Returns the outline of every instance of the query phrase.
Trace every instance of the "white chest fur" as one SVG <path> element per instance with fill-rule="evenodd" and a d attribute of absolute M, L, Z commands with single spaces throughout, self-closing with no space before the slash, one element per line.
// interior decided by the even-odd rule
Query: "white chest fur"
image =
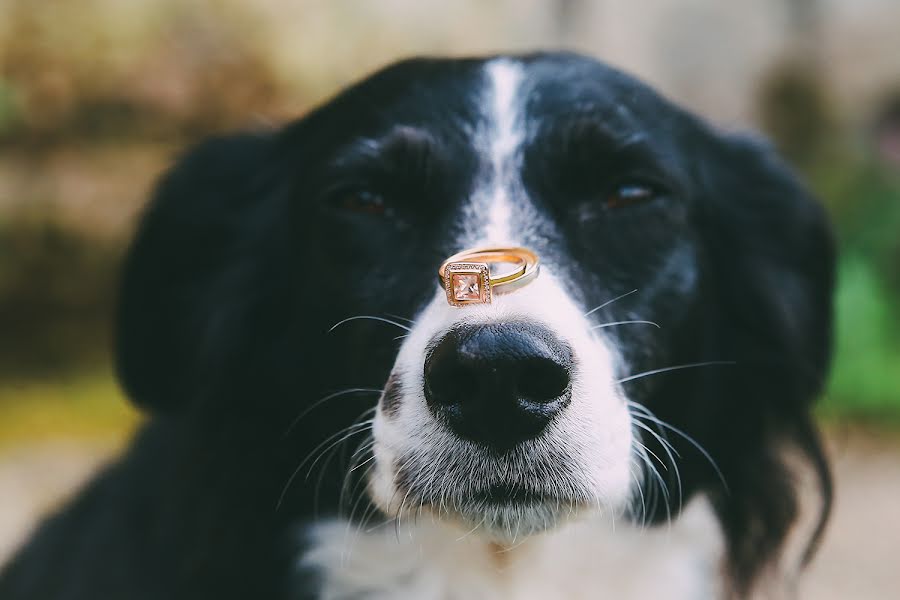
<path fill-rule="evenodd" d="M 621 523 L 614 525 L 603 519 L 573 523 L 557 531 L 532 538 L 510 550 L 499 551 L 481 538 L 425 517 L 396 529 L 393 525 L 363 534 L 339 521 L 323 523 L 312 532 L 313 546 L 301 559 L 303 567 L 315 569 L 322 577 L 322 600 L 374 599 L 415 600 L 506 600 L 630 598 L 707 599 L 720 597 L 721 533 L 705 501 L 695 500 L 672 525 L 642 531 Z"/>

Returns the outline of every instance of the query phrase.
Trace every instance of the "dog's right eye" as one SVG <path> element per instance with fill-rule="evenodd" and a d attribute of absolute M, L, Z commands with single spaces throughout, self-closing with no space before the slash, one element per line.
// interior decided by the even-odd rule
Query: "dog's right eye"
<path fill-rule="evenodd" d="M 655 198 L 659 195 L 659 191 L 655 186 L 642 182 L 636 181 L 634 182 L 628 182 L 618 185 L 610 195 L 606 199 L 605 203 L 608 209 L 618 209 L 640 203 L 649 201 Z"/>
<path fill-rule="evenodd" d="M 388 213 L 388 208 L 383 196 L 375 192 L 367 190 L 347 190 L 338 193 L 333 197 L 331 203 L 334 207 L 343 211 L 375 215 L 380 216 Z"/>

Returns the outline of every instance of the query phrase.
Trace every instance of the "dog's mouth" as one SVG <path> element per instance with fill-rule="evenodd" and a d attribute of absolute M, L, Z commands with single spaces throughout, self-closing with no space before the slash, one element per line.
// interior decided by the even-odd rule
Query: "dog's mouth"
<path fill-rule="evenodd" d="M 558 497 L 532 490 L 502 484 L 489 487 L 460 500 L 451 508 L 442 511 L 440 505 L 430 505 L 429 509 L 443 520 L 457 521 L 467 530 L 479 531 L 490 539 L 502 544 L 514 544 L 525 536 L 530 536 L 554 529 L 582 514 L 583 503 L 568 498 Z"/>
<path fill-rule="evenodd" d="M 578 499 L 569 498 L 513 484 L 503 483 L 497 483 L 471 492 L 427 493 L 418 493 L 413 489 L 403 491 L 423 505 L 438 507 L 444 510 L 459 512 L 465 512 L 476 511 L 480 508 L 498 508 L 502 507 L 515 508 L 521 508 L 548 505 L 559 506 L 568 506 L 581 503 Z"/>
<path fill-rule="evenodd" d="M 506 484 L 494 484 L 482 490 L 477 491 L 471 495 L 470 502 L 477 505 L 496 506 L 524 506 L 540 504 L 559 503 L 561 499 L 544 493 L 521 486 Z"/>
<path fill-rule="evenodd" d="M 584 509 L 597 503 L 590 501 L 587 489 L 578 494 L 578 481 L 559 472 L 548 480 L 557 482 L 557 486 L 550 486 L 545 479 L 535 477 L 536 473 L 514 471 L 511 464 L 500 461 L 492 465 L 485 461 L 475 461 L 467 464 L 447 462 L 439 466 L 433 461 L 422 462 L 401 458 L 393 476 L 390 495 L 375 499 L 384 513 L 399 520 L 416 519 L 425 514 L 439 521 L 459 525 L 465 530 L 478 531 L 501 544 L 554 528 L 576 516 L 585 513 Z"/>

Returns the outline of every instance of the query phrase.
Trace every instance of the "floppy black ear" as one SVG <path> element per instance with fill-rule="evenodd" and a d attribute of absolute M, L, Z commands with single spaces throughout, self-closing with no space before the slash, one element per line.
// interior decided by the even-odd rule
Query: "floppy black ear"
<path fill-rule="evenodd" d="M 706 197 L 700 209 L 701 226 L 713 279 L 715 301 L 708 309 L 716 331 L 717 355 L 737 362 L 716 386 L 719 396 L 713 400 L 722 427 L 715 449 L 731 490 L 716 502 L 729 544 L 732 571 L 738 586 L 748 585 L 761 567 L 777 557 L 798 511 L 796 474 L 786 465 L 786 449 L 801 457 L 817 479 L 823 504 L 818 528 L 809 539 L 807 557 L 811 554 L 823 529 L 831 502 L 831 483 L 827 463 L 809 410 L 824 384 L 830 362 L 835 251 L 831 230 L 824 210 L 770 148 L 755 140 L 714 135 L 712 158 L 701 165 Z"/>
<path fill-rule="evenodd" d="M 253 311 L 255 276 L 261 240 L 273 233 L 266 230 L 272 194 L 269 178 L 271 137 L 246 134 L 209 140 L 187 154 L 163 177 L 142 219 L 124 264 L 119 298 L 115 346 L 118 376 L 135 403 L 150 409 L 171 410 L 201 392 L 200 382 L 207 384 L 228 365 L 229 353 L 238 347 L 248 313 Z"/>
<path fill-rule="evenodd" d="M 702 208 L 703 230 L 727 315 L 743 335 L 743 348 L 751 352 L 754 361 L 762 360 L 772 367 L 784 367 L 792 392 L 807 402 L 813 400 L 820 390 L 829 366 L 835 253 L 831 228 L 823 208 L 770 148 L 759 140 L 741 137 L 722 138 L 716 153 L 721 160 L 703 165 L 709 198 Z"/>

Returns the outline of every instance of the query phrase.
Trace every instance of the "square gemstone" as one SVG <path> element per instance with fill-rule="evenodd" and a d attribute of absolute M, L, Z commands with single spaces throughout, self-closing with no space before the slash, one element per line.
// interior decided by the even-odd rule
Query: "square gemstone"
<path fill-rule="evenodd" d="M 457 301 L 476 301 L 481 299 L 481 287 L 479 274 L 463 273 L 453 273 L 451 276 L 451 282 L 454 299 Z"/>

